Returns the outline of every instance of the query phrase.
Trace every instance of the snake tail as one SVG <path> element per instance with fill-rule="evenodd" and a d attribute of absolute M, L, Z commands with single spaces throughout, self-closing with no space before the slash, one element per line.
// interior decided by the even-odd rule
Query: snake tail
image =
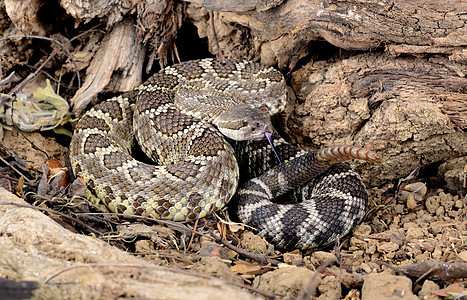
<path fill-rule="evenodd" d="M 334 163 L 345 161 L 353 159 L 363 160 L 374 163 L 378 163 L 382 161 L 382 158 L 376 153 L 370 150 L 355 146 L 341 146 L 334 146 L 321 149 L 317 153 L 317 159 L 320 161 L 328 161 Z"/>

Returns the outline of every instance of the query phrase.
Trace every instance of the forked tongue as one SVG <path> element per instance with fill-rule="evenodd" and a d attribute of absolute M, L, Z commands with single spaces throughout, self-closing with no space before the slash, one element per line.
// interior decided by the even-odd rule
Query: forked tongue
<path fill-rule="evenodd" d="M 268 141 L 280 164 L 282 165 L 282 162 L 279 156 L 274 147 L 271 135 L 270 134 L 268 131 L 265 131 L 265 135 Z"/>

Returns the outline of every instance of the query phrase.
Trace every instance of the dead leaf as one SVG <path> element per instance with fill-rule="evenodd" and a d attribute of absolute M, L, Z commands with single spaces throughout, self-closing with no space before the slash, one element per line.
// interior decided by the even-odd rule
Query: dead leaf
<path fill-rule="evenodd" d="M 231 222 L 230 224 L 229 222 L 229 230 L 233 233 L 235 233 L 239 231 L 240 230 L 244 230 L 245 228 L 244 224 Z"/>
<path fill-rule="evenodd" d="M 457 256 L 462 259 L 462 260 L 467 261 L 467 250 L 463 251 L 461 251 Z"/>
<path fill-rule="evenodd" d="M 23 198 L 23 190 L 24 182 L 24 178 L 25 177 L 21 176 L 18 181 L 18 183 L 15 189 L 16 190 L 16 194 L 21 198 Z"/>
<path fill-rule="evenodd" d="M 50 179 L 59 178 L 59 184 L 57 184 L 61 187 L 65 187 L 69 185 L 70 181 L 69 177 L 66 172 L 67 168 L 63 167 L 63 166 L 59 160 L 55 158 L 51 158 L 53 159 L 48 160 L 46 164 L 48 167 L 49 165 L 49 171 Z"/>
<path fill-rule="evenodd" d="M 234 262 L 235 265 L 230 267 L 232 271 L 236 273 L 236 274 L 247 275 L 259 275 L 271 270 L 272 270 L 276 269 L 270 265 L 265 266 L 263 265 L 252 264 L 244 261 L 238 260 Z"/>
<path fill-rule="evenodd" d="M 430 292 L 440 297 L 448 297 L 453 295 L 462 293 L 463 291 L 463 287 L 457 282 L 454 283 L 443 289 L 432 291 Z"/>

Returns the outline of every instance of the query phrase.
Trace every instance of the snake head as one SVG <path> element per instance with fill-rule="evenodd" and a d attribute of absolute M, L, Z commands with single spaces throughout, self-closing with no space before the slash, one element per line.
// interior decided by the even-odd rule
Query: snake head
<path fill-rule="evenodd" d="M 269 114 L 258 109 L 244 106 L 239 106 L 227 110 L 218 116 L 213 123 L 218 127 L 219 131 L 227 137 L 238 141 L 253 140 L 260 140 L 266 137 L 266 132 L 272 132 L 273 128 Z"/>

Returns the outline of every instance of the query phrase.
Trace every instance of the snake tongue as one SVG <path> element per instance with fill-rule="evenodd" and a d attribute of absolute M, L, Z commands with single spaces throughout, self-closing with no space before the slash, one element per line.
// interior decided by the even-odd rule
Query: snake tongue
<path fill-rule="evenodd" d="M 279 156 L 274 147 L 272 140 L 271 134 L 267 131 L 265 131 L 265 135 L 268 141 L 272 148 L 272 149 L 276 156 L 280 164 L 282 165 L 282 162 Z"/>

